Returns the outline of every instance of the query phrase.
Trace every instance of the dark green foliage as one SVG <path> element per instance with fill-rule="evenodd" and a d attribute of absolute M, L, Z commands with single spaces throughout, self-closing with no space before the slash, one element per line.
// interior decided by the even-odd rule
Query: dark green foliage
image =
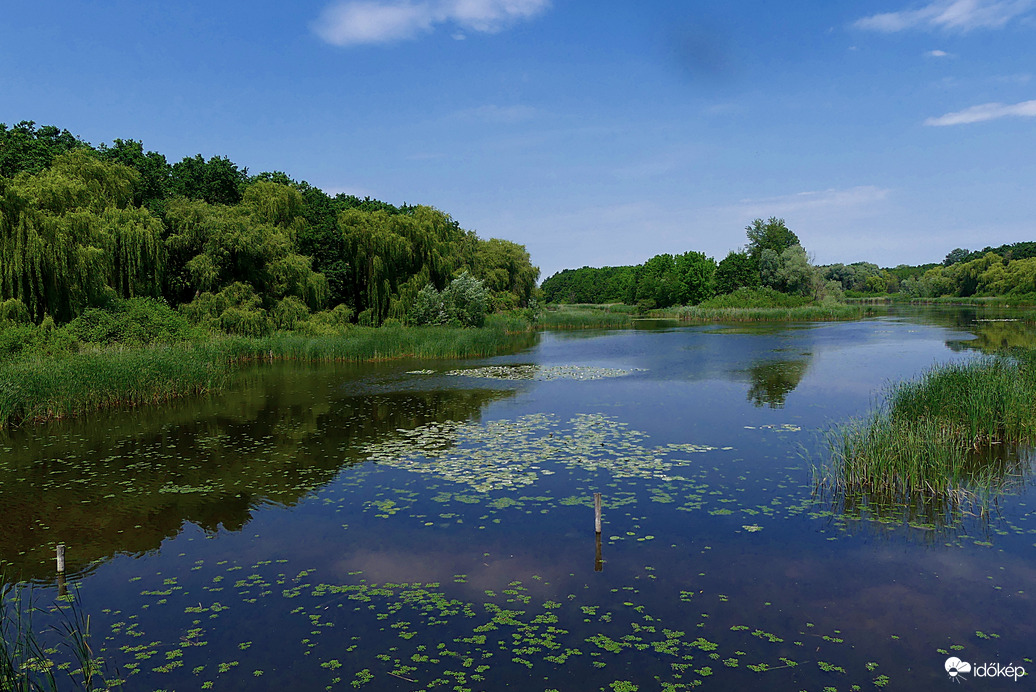
<path fill-rule="evenodd" d="M 169 189 L 172 194 L 198 200 L 202 200 L 210 204 L 235 205 L 241 201 L 248 180 L 247 169 L 240 169 L 226 157 L 212 157 L 206 160 L 199 154 L 193 157 L 187 157 L 172 166 Z"/>
<path fill-rule="evenodd" d="M 105 309 L 90 308 L 66 325 L 66 329 L 78 342 L 106 345 L 120 344 L 140 346 L 155 343 L 174 343 L 190 340 L 194 334 L 186 318 L 161 301 L 148 298 L 135 298 L 123 301 L 115 301 Z"/>
<path fill-rule="evenodd" d="M 715 261 L 701 253 L 689 251 L 675 256 L 667 254 L 656 255 L 642 265 L 595 269 L 587 267 L 577 270 L 565 270 L 545 280 L 542 287 L 544 299 L 549 302 L 583 303 L 592 304 L 615 302 L 638 304 L 645 308 L 663 308 L 678 304 L 696 303 L 714 293 L 713 277 L 716 269 Z"/>
<path fill-rule="evenodd" d="M 0 303 L 16 298 L 36 323 L 51 315 L 60 325 L 88 309 L 104 307 L 114 298 L 163 297 L 175 307 L 208 293 L 215 296 L 237 282 L 250 285 L 264 315 L 278 326 L 307 323 L 308 313 L 343 304 L 365 324 L 377 325 L 388 319 L 402 320 L 425 283 L 441 289 L 464 270 L 486 283 L 494 310 L 526 308 L 534 298 L 538 273 L 523 246 L 498 239 L 483 241 L 441 211 L 425 206 L 397 206 L 374 199 L 341 194 L 333 196 L 278 171 L 253 177 L 226 157 L 188 157 L 171 166 L 160 153 L 145 150 L 141 141 L 121 138 L 95 148 L 64 131 L 24 121 L 11 128 L 0 124 Z M 262 334 L 265 322 L 258 311 L 232 304 L 211 318 L 224 330 Z M 208 304 L 196 312 L 209 314 Z M 290 297 L 304 304 L 304 313 Z"/>
<path fill-rule="evenodd" d="M 326 282 L 322 276 L 312 271 L 309 258 L 294 252 L 293 236 L 304 222 L 300 215 L 301 197 L 294 189 L 274 183 L 265 182 L 250 186 L 241 205 L 229 207 L 180 198 L 169 202 L 166 218 L 171 231 L 165 242 L 168 254 L 167 290 L 182 303 L 201 292 L 217 292 L 234 283 L 246 283 L 262 298 L 272 302 L 290 295 L 297 297 L 312 308 L 319 308 L 325 303 L 327 293 Z"/>
<path fill-rule="evenodd" d="M 789 295 L 767 287 L 758 287 L 756 288 L 741 288 L 729 294 L 719 295 L 702 302 L 699 307 L 705 309 L 728 308 L 789 308 L 802 306 L 811 302 L 808 297 L 797 295 Z"/>
<path fill-rule="evenodd" d="M 268 312 L 263 308 L 261 299 L 249 284 L 236 281 L 217 293 L 205 292 L 200 294 L 191 302 L 182 306 L 181 310 L 191 322 L 198 325 L 207 331 L 244 336 L 257 337 L 267 334 L 274 328 Z"/>
<path fill-rule="evenodd" d="M 22 174 L 0 190 L 0 299 L 18 298 L 27 308 L 34 322 L 49 314 L 61 321 L 69 320 L 90 306 L 103 305 L 112 297 L 159 296 L 164 255 L 161 240 L 162 224 L 145 210 L 132 206 L 133 190 L 139 179 L 137 172 L 119 164 L 101 161 L 84 149 L 58 156 L 51 167 L 36 175 Z"/>
<path fill-rule="evenodd" d="M 44 126 L 37 128 L 33 121 L 22 121 L 10 127 L 0 122 L 0 177 L 12 178 L 19 173 L 37 174 L 50 167 L 57 156 L 81 148 L 89 146 L 68 132 L 53 126 Z"/>
<path fill-rule="evenodd" d="M 961 248 L 956 248 L 946 255 L 942 264 L 947 267 L 954 264 L 969 262 L 980 258 L 990 253 L 997 254 L 1005 260 L 1016 260 L 1036 257 L 1036 241 L 1023 241 L 994 247 L 988 246 L 981 250 L 971 251 Z"/>
<path fill-rule="evenodd" d="M 137 171 L 139 178 L 134 194 L 134 203 L 138 206 L 143 206 L 160 216 L 164 211 L 164 201 L 169 194 L 172 170 L 164 155 L 151 151 L 145 153 L 141 141 L 116 139 L 110 147 L 102 144 L 98 148 L 99 155 L 104 160 L 120 163 Z"/>
<path fill-rule="evenodd" d="M 529 306 L 540 271 L 532 263 L 528 252 L 523 245 L 500 239 L 493 238 L 486 241 L 478 241 L 474 243 L 474 255 L 470 263 L 471 272 L 480 279 L 492 297 L 492 309 L 497 311 Z"/>
<path fill-rule="evenodd" d="M 750 288 L 760 285 L 760 279 L 758 262 L 745 252 L 731 251 L 717 266 L 714 278 L 716 293 L 721 295 L 732 292 L 744 287 Z"/>
<path fill-rule="evenodd" d="M 29 323 L 31 319 L 27 308 L 23 302 L 16 298 L 12 298 L 0 303 L 0 322 L 9 322 L 22 324 Z"/>
<path fill-rule="evenodd" d="M 541 286 L 544 300 L 551 303 L 575 303 L 594 304 L 624 302 L 635 296 L 635 266 L 614 267 L 569 269 L 563 270 L 544 280 Z"/>

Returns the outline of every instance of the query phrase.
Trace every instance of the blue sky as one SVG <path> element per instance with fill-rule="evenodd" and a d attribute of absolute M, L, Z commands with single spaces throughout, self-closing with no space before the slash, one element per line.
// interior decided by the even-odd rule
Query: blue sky
<path fill-rule="evenodd" d="M 196 1 L 13 1 L 0 20 L 0 122 L 34 121 L 66 128 L 95 144 L 130 137 L 174 160 L 195 154 L 227 156 L 252 172 L 279 169 L 327 190 L 437 206 L 483 237 L 501 237 L 525 244 L 545 277 L 563 268 L 638 263 L 657 253 L 699 250 L 719 259 L 745 243 L 744 227 L 755 217 L 782 216 L 818 263 L 871 261 L 884 266 L 940 260 L 950 250 L 1035 239 L 1036 185 L 1036 0 L 872 0 L 857 2 L 642 2 L 539 0 Z"/>

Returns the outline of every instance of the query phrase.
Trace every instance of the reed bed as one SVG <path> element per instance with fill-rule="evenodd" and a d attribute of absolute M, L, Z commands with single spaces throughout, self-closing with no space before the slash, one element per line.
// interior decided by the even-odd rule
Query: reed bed
<path fill-rule="evenodd" d="M 0 690 L 7 692 L 56 692 L 61 689 L 102 690 L 121 688 L 118 672 L 113 676 L 108 675 L 106 662 L 95 655 L 90 645 L 89 618 L 82 609 L 77 592 L 72 595 L 60 597 L 55 606 L 46 611 L 35 604 L 31 588 L 25 589 L 11 585 L 0 579 Z M 56 621 L 40 632 L 36 624 L 42 615 L 56 617 Z M 57 647 L 51 644 L 56 635 Z M 63 648 L 65 656 L 58 656 Z M 59 663 L 58 658 L 66 659 Z"/>
<path fill-rule="evenodd" d="M 918 379 L 891 386 L 883 405 L 868 418 L 848 424 L 833 435 L 831 457 L 819 475 L 819 481 L 846 496 L 865 497 L 876 503 L 916 505 L 935 503 L 948 508 L 975 501 L 983 509 L 1002 492 L 1021 480 L 1028 472 L 1029 464 L 1025 454 L 1018 454 L 1019 447 L 1031 445 L 1036 438 L 1036 358 L 1032 351 L 983 358 L 969 363 L 938 366 L 926 372 Z"/>
<path fill-rule="evenodd" d="M 198 343 L 127 349 L 123 347 L 71 355 L 61 358 L 45 358 L 0 364 L 0 426 L 76 416 L 93 410 L 158 403 L 169 399 L 222 389 L 236 363 L 265 359 L 312 361 L 377 361 L 404 358 L 448 358 L 485 357 L 529 346 L 535 337 L 525 322 L 524 332 L 514 332 L 520 323 L 502 318 L 479 330 L 444 327 L 355 327 L 337 335 L 308 335 L 284 332 L 261 338 L 215 337 Z"/>
<path fill-rule="evenodd" d="M 539 316 L 537 324 L 538 328 L 555 329 L 599 329 L 626 328 L 632 326 L 632 317 L 630 312 L 617 310 L 612 306 L 591 307 L 579 306 L 564 306 L 553 310 L 546 310 Z"/>
<path fill-rule="evenodd" d="M 712 308 L 696 306 L 689 306 L 670 311 L 662 314 L 687 322 L 772 322 L 795 321 L 831 321 L 860 319 L 869 312 L 866 308 L 856 305 L 805 305 L 793 307 L 730 307 Z"/>
<path fill-rule="evenodd" d="M 68 417 L 103 408 L 148 404 L 219 388 L 228 374 L 226 363 L 198 356 L 198 352 L 184 346 L 159 347 L 78 354 L 60 359 L 44 359 L 0 365 L 0 425 Z"/>

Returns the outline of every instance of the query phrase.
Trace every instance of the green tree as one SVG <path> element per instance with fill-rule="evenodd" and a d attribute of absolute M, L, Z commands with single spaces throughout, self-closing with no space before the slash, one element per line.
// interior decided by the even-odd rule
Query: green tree
<path fill-rule="evenodd" d="M 477 243 L 471 265 L 472 273 L 483 282 L 492 295 L 494 309 L 505 309 L 528 306 L 529 302 L 533 295 L 539 275 L 539 269 L 532 265 L 529 253 L 524 246 L 510 241 L 495 238 Z"/>
<path fill-rule="evenodd" d="M 715 260 L 699 252 L 689 251 L 674 257 L 674 268 L 681 284 L 681 289 L 677 301 L 682 304 L 697 304 L 715 294 L 714 277 L 717 267 Z"/>
<path fill-rule="evenodd" d="M 50 167 L 56 157 L 80 148 L 85 148 L 89 146 L 67 131 L 53 126 L 44 126 L 37 128 L 34 121 L 22 121 L 10 127 L 0 122 L 0 177 L 11 178 L 22 172 L 37 174 Z"/>
<path fill-rule="evenodd" d="M 755 219 L 746 229 L 748 240 L 747 254 L 757 262 L 761 260 L 763 251 L 768 249 L 779 255 L 791 246 L 800 244 L 798 237 L 787 227 L 784 220 L 772 216 L 765 222 L 761 219 Z"/>
<path fill-rule="evenodd" d="M 169 192 L 172 169 L 163 155 L 153 151 L 144 152 L 141 141 L 116 139 L 111 146 L 101 145 L 98 150 L 101 159 L 122 164 L 136 170 L 139 175 L 139 181 L 135 188 L 134 204 L 145 207 L 160 214 L 164 211 L 164 202 Z"/>
<path fill-rule="evenodd" d="M 170 194 L 204 201 L 211 204 L 234 205 L 241 201 L 248 179 L 247 168 L 241 169 L 227 158 L 214 156 L 207 161 L 199 154 L 193 157 L 187 157 L 172 166 L 169 187 Z"/>
<path fill-rule="evenodd" d="M 132 199 L 140 175 L 123 165 L 101 161 L 89 149 L 81 148 L 56 157 L 51 167 L 34 175 L 24 172 L 11 181 L 0 180 L 0 300 L 19 298 L 37 323 L 47 314 L 59 321 L 70 320 L 88 307 L 104 304 L 113 297 L 159 296 L 164 255 L 161 242 L 162 224 L 146 210 L 133 206 Z"/>
<path fill-rule="evenodd" d="M 325 304 L 327 296 L 326 279 L 312 270 L 310 259 L 296 252 L 294 236 L 306 222 L 297 212 L 300 206 L 298 192 L 286 186 L 266 182 L 248 187 L 242 204 L 231 207 L 182 198 L 173 199 L 168 204 L 166 218 L 170 231 L 165 243 L 169 253 L 170 267 L 167 277 L 168 292 L 182 303 L 203 292 L 218 292 L 231 284 L 245 283 L 268 305 L 289 296 L 296 296 L 314 310 Z"/>
<path fill-rule="evenodd" d="M 751 257 L 748 253 L 731 251 L 718 265 L 714 276 L 716 293 L 721 295 L 730 293 L 740 288 L 745 287 L 751 288 L 760 285 L 760 278 L 758 262 Z"/>
<path fill-rule="evenodd" d="M 763 285 L 770 287 L 782 292 L 803 295 L 811 295 L 817 293 L 819 277 L 818 273 L 810 263 L 807 255 L 801 245 L 796 244 L 787 248 L 779 254 L 769 248 L 765 248 L 761 254 L 760 265 L 760 273 Z"/>

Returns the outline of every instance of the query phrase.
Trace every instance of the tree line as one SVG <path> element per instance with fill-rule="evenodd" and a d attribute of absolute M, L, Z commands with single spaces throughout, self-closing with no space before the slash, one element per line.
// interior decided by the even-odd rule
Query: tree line
<path fill-rule="evenodd" d="M 659 254 L 639 265 L 564 270 L 546 279 L 542 284 L 543 298 L 549 302 L 588 303 L 621 302 L 649 309 L 698 304 L 714 296 L 732 293 L 741 289 L 765 288 L 820 300 L 840 290 L 838 285 L 827 278 L 820 268 L 813 266 L 797 235 L 789 229 L 783 219 L 772 217 L 767 220 L 756 219 L 746 229 L 747 242 L 744 248 L 731 252 L 719 262 L 701 252 L 689 251 L 679 255 Z"/>
<path fill-rule="evenodd" d="M 523 245 L 500 239 L 482 239 L 442 211 L 426 205 L 399 205 L 344 194 L 332 195 L 278 171 L 253 175 L 224 156 L 189 156 L 174 164 L 132 138 L 94 146 L 64 130 L 25 121 L 10 127 L 0 123 L 0 318 L 65 323 L 94 308 L 104 308 L 119 300 L 145 298 L 163 301 L 195 320 L 231 333 L 256 334 L 287 326 L 318 314 L 368 325 L 407 319 L 423 289 L 445 292 L 463 274 L 480 283 L 488 310 L 503 310 L 528 306 L 539 275 Z"/>
<path fill-rule="evenodd" d="M 756 219 L 746 228 L 747 244 L 742 248 L 731 252 L 719 262 L 696 251 L 679 255 L 660 254 L 639 265 L 564 270 L 546 279 L 541 286 L 546 302 L 581 303 L 623 303 L 651 308 L 698 304 L 712 297 L 730 294 L 742 289 L 766 288 L 815 300 L 840 300 L 845 294 L 862 296 L 899 295 L 915 299 L 982 296 L 1036 296 L 1036 242 L 1024 241 L 976 251 L 958 248 L 948 253 L 943 262 L 882 268 L 866 261 L 848 264 L 814 265 L 799 240 L 782 219 L 772 217 L 768 220 Z"/>

